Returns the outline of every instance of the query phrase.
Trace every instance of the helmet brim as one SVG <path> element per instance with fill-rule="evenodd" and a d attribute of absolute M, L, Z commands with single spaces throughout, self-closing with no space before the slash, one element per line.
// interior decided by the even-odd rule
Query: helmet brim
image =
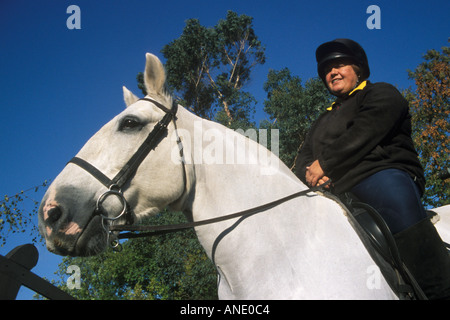
<path fill-rule="evenodd" d="M 318 72 L 320 78 L 324 81 L 325 75 L 324 69 L 326 64 L 336 59 L 345 58 L 350 59 L 354 64 L 359 66 L 362 72 L 361 77 L 366 80 L 370 75 L 370 71 L 366 55 L 363 49 L 359 44 L 352 40 L 348 39 L 338 39 L 324 43 L 317 48 L 316 52 L 316 56 Z"/>

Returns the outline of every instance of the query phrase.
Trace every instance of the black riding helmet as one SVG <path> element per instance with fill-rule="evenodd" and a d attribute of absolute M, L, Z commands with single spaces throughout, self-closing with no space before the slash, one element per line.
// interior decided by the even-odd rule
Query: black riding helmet
<path fill-rule="evenodd" d="M 360 67 L 361 71 L 361 77 L 360 82 L 368 78 L 370 74 L 370 71 L 367 57 L 365 52 L 361 46 L 356 42 L 352 40 L 348 39 L 336 39 L 329 42 L 324 43 L 317 48 L 316 52 L 316 56 L 318 72 L 320 78 L 325 82 L 325 73 L 324 68 L 326 67 L 327 63 L 335 59 L 342 58 L 347 58 L 352 60 L 356 65 Z"/>

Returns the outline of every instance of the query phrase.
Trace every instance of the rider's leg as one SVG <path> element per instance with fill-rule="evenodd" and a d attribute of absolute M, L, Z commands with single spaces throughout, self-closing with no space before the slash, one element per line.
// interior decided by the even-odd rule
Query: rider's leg
<path fill-rule="evenodd" d="M 385 220 L 394 235 L 401 256 L 405 264 L 416 279 L 424 292 L 430 299 L 450 298 L 450 257 L 435 228 L 427 217 L 420 199 L 420 193 L 412 178 L 405 172 L 395 169 L 387 169 L 379 172 L 362 181 L 351 190 L 361 201 L 367 203 L 376 209 Z"/>

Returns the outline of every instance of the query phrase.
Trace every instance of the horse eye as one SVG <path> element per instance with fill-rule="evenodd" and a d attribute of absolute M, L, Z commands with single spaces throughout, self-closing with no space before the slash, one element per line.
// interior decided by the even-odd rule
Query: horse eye
<path fill-rule="evenodd" d="M 127 118 L 125 119 L 124 119 L 120 125 L 119 131 L 123 131 L 135 129 L 139 127 L 141 127 L 141 123 L 136 119 L 132 118 Z"/>

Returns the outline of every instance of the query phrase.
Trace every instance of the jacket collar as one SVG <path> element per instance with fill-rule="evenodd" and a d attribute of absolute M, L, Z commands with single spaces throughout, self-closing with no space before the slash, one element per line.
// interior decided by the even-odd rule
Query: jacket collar
<path fill-rule="evenodd" d="M 363 90 L 366 86 L 367 84 L 367 80 L 366 80 L 362 82 L 359 85 L 349 93 L 348 96 L 349 97 L 355 92 L 359 90 Z"/>
<path fill-rule="evenodd" d="M 341 100 L 345 100 L 352 96 L 355 92 L 362 90 L 366 87 L 367 83 L 367 80 L 366 80 L 362 82 L 356 87 L 344 98 L 343 99 L 339 98 L 334 102 L 331 104 L 332 105 L 325 110 L 330 111 L 336 106 L 334 105 L 339 104 L 343 101 Z"/>

